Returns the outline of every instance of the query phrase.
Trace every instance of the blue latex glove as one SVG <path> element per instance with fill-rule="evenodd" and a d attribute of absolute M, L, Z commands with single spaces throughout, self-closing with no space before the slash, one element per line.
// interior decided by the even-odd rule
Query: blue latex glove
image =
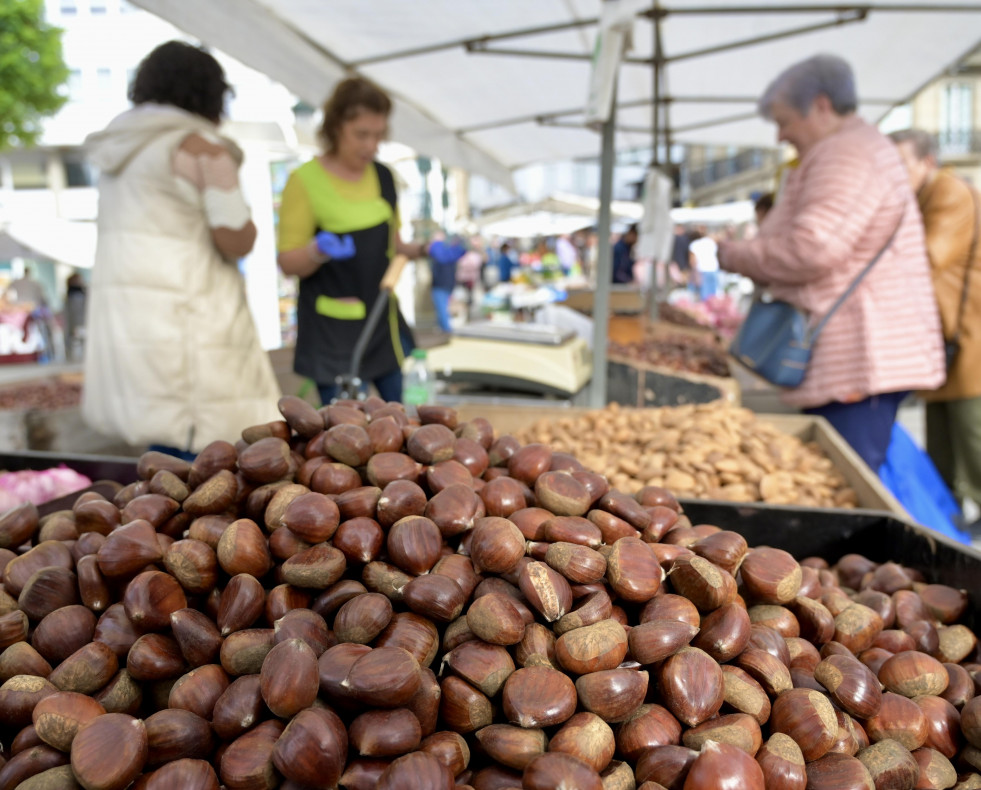
<path fill-rule="evenodd" d="M 324 231 L 316 233 L 316 241 L 318 249 L 324 254 L 335 260 L 344 260 L 352 258 L 355 254 L 355 247 L 353 239 L 349 233 L 342 236 Z"/>

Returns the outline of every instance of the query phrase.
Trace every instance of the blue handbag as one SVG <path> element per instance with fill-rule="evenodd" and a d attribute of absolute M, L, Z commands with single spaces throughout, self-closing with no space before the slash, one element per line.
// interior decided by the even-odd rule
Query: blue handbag
<path fill-rule="evenodd" d="M 803 382 L 811 358 L 813 347 L 820 333 L 834 313 L 856 288 L 892 243 L 902 223 L 902 216 L 899 224 L 880 251 L 863 269 L 813 329 L 805 312 L 785 301 L 756 299 L 730 346 L 730 354 L 747 368 L 771 383 L 784 388 L 796 388 Z"/>
<path fill-rule="evenodd" d="M 781 387 L 794 388 L 802 384 L 810 358 L 813 340 L 805 313 L 787 302 L 776 300 L 769 301 L 755 300 L 752 306 L 730 347 L 730 353 L 741 363 L 771 383 Z"/>

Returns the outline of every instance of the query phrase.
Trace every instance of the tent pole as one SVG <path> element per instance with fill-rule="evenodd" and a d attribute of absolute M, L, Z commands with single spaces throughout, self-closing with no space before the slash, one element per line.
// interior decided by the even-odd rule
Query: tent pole
<path fill-rule="evenodd" d="M 658 168 L 660 163 L 659 142 L 661 127 L 660 107 L 661 103 L 661 85 L 663 62 L 663 56 L 660 25 L 662 16 L 659 12 L 659 0 L 654 0 L 651 13 L 653 36 L 653 120 L 652 143 L 653 151 L 651 168 Z M 651 263 L 650 282 L 648 293 L 648 314 L 651 321 L 657 321 L 659 317 L 657 271 L 658 261 L 654 259 Z M 668 149 L 665 155 L 670 166 L 670 152 Z M 665 106 L 665 116 L 668 110 Z"/>
<path fill-rule="evenodd" d="M 592 355 L 593 365 L 589 396 L 589 405 L 594 408 L 603 408 L 607 401 L 607 351 L 610 297 L 612 276 L 611 221 L 611 207 L 615 158 L 616 96 L 617 88 L 614 82 L 610 116 L 602 127 L 602 139 L 598 225 L 598 253 L 593 312 L 593 344 Z"/>
<path fill-rule="evenodd" d="M 659 164 L 658 140 L 660 129 L 660 106 L 661 102 L 660 87 L 660 82 L 662 62 L 662 55 L 660 43 L 660 16 L 658 12 L 659 2 L 654 0 L 651 13 L 653 36 L 653 59 L 652 80 L 653 102 L 652 159 L 651 166 L 656 168 Z"/>

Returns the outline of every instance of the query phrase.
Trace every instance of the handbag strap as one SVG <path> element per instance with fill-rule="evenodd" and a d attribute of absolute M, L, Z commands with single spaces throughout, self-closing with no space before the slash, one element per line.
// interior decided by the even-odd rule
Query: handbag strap
<path fill-rule="evenodd" d="M 955 342 L 959 340 L 962 325 L 963 317 L 967 302 L 971 270 L 976 256 L 978 238 L 979 210 L 976 190 L 968 184 L 974 209 L 974 227 L 968 255 L 965 266 L 965 273 L 954 335 L 952 339 Z"/>
<path fill-rule="evenodd" d="M 874 257 L 853 280 L 845 291 L 836 301 L 815 327 L 810 336 L 810 342 L 814 342 L 832 316 L 854 291 L 876 263 L 892 244 L 902 224 L 906 211 L 905 205 L 896 227 L 884 245 Z"/>

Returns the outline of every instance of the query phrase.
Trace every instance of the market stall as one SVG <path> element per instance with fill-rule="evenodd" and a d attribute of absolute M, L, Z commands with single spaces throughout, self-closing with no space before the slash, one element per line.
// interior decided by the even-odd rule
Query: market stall
<path fill-rule="evenodd" d="M 395 96 L 392 137 L 450 165 L 483 175 L 513 191 L 511 171 L 525 164 L 586 156 L 600 159 L 600 250 L 595 351 L 599 369 L 605 369 L 610 185 L 615 151 L 646 150 L 655 169 L 674 143 L 768 148 L 777 145 L 772 127 L 755 113 L 755 103 L 773 76 L 802 57 L 803 40 L 810 52 L 840 53 L 850 60 L 863 96 L 857 113 L 873 122 L 977 46 L 974 24 L 981 5 L 972 2 L 817 5 L 803 2 L 746 4 L 727 2 L 708 7 L 684 0 L 671 4 L 634 0 L 612 3 L 508 0 L 490 5 L 472 2 L 423 4 L 376 0 L 369 11 L 355 0 L 325 6 L 288 0 L 214 0 L 206 5 L 189 0 L 140 0 L 136 3 L 281 82 L 312 106 L 320 105 L 329 86 L 353 72 L 370 78 Z M 618 14 L 627 21 L 618 32 L 623 66 L 607 70 L 605 84 L 614 111 L 607 118 L 586 109 L 599 32 Z M 605 403 L 605 379 L 594 377 L 589 394 L 593 406 Z"/>
<path fill-rule="evenodd" d="M 209 445 L 191 462 L 152 452 L 107 472 L 116 482 L 40 508 L 26 503 L 0 514 L 0 738 L 0 788 L 345 788 L 669 788 L 848 788 L 981 786 L 981 701 L 977 689 L 981 555 L 909 524 L 884 497 L 822 423 L 765 429 L 733 411 L 709 427 L 691 422 L 706 406 L 659 412 L 658 423 L 604 422 L 534 424 L 529 412 L 512 428 L 483 407 L 472 413 L 432 404 L 414 414 L 375 399 L 316 408 L 294 396 L 279 402 L 282 418 Z M 280 3 L 212 3 L 193 9 L 216 25 L 215 36 L 241 34 L 243 22 L 266 23 L 259 53 L 290 53 L 272 66 L 322 88 L 320 46 L 307 33 L 265 13 Z M 493 167 L 459 136 L 447 135 L 447 152 Z M 416 111 L 407 117 L 433 136 L 440 125 Z M 370 23 L 407 19 L 393 4 Z M 340 20 L 363 18 L 364 9 L 350 5 Z M 692 498 L 726 494 L 730 502 Z"/>

